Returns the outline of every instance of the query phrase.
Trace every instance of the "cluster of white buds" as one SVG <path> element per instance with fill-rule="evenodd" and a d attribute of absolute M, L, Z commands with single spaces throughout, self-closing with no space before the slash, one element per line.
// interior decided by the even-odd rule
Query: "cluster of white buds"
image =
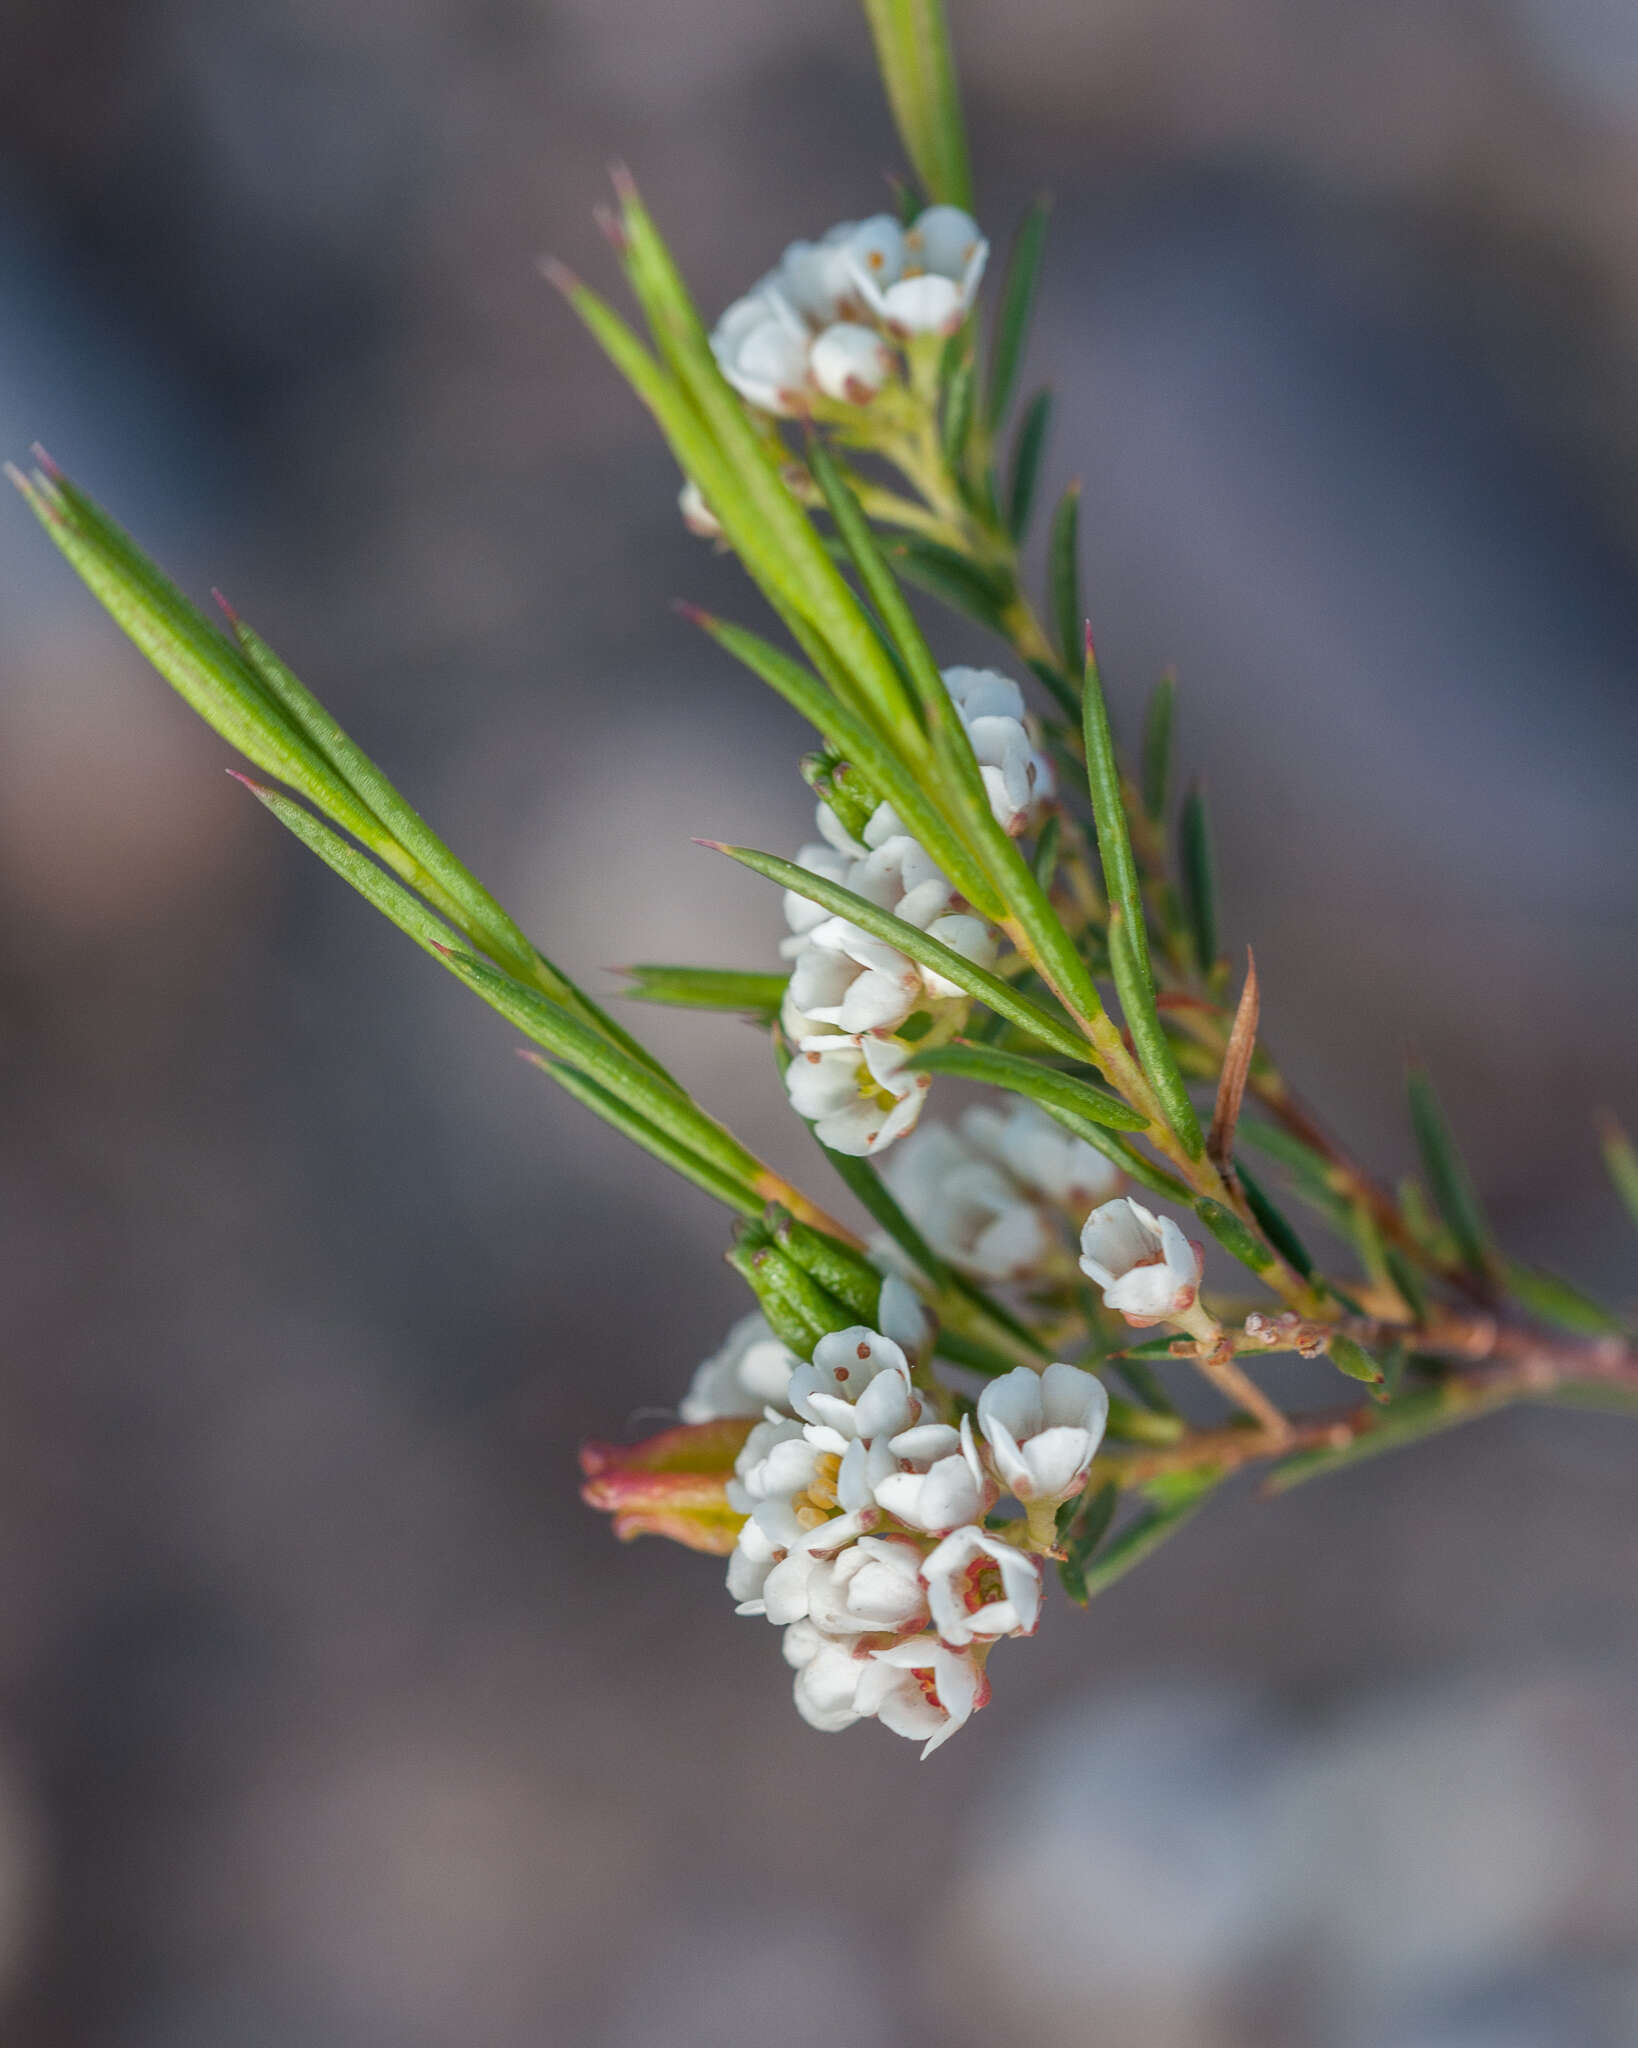
<path fill-rule="evenodd" d="M 869 403 L 896 372 L 895 344 L 918 335 L 948 335 L 961 325 L 972 308 L 988 257 L 988 244 L 968 213 L 942 204 L 927 209 L 907 228 L 887 214 L 834 226 L 817 242 L 791 243 L 774 269 L 722 314 L 710 340 L 723 375 L 752 406 L 777 417 L 806 411 L 814 396 L 856 406 Z"/>
<path fill-rule="evenodd" d="M 763 1616 L 783 1629 L 798 1711 L 815 1728 L 834 1732 L 868 1717 L 924 1744 L 924 1756 L 962 1725 L 989 1696 L 984 1664 L 996 1640 L 1035 1632 L 1043 1596 L 1039 1550 L 1050 1547 L 1057 1505 L 1082 1491 L 1104 1430 L 1109 1402 L 1099 1379 L 1070 1365 L 1017 1369 L 985 1387 L 975 1411 L 953 1422 L 949 1396 L 919 1384 L 905 1348 L 878 1330 L 856 1326 L 820 1338 L 810 1364 L 795 1364 L 782 1399 L 748 1435 L 728 1487 L 728 1502 L 746 1518 L 728 1562 L 727 1584 L 742 1614 Z M 1006 1493 L 1025 1507 L 1024 1519 L 995 1524 L 991 1512 Z"/>
<path fill-rule="evenodd" d="M 1031 1103 L 1016 1099 L 1006 1111 L 978 1104 L 965 1111 L 956 1129 L 932 1123 L 914 1133 L 883 1172 L 891 1192 L 935 1253 L 955 1269 L 987 1284 L 1038 1281 L 1071 1264 L 1058 1212 L 1085 1214 L 1088 1205 L 1110 1197 L 1119 1183 L 1119 1169 L 1088 1143 L 1066 1132 Z M 892 1258 L 889 1240 L 872 1249 Z"/>
<path fill-rule="evenodd" d="M 944 1043 L 963 1027 L 971 1000 L 960 987 L 886 942 L 791 891 L 783 903 L 789 932 L 780 949 L 793 963 L 780 1018 L 792 1055 L 785 1080 L 791 1102 L 830 1149 L 856 1156 L 879 1153 L 915 1127 L 930 1083 L 927 1076 L 906 1068 L 915 1046 Z M 997 956 L 997 934 L 970 907 L 886 801 L 876 805 L 856 838 L 828 801 L 820 800 L 815 819 L 822 840 L 799 850 L 797 865 L 841 885 L 941 942 L 963 958 L 988 968 Z M 1017 684 L 995 671 L 952 667 L 943 677 L 973 744 L 993 813 L 1011 834 L 1033 829 L 1054 792 L 1050 768 L 1034 741 Z"/>

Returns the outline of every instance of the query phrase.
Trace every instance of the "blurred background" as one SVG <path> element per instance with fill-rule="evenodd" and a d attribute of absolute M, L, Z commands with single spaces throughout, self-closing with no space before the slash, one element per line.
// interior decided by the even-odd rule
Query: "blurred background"
<path fill-rule="evenodd" d="M 652 1542 L 621 1549 L 576 1499 L 577 1443 L 650 1427 L 742 1306 L 719 1215 L 526 1071 L 500 1025 L 340 889 L 227 780 L 225 751 L 140 664 L 13 503 L 0 512 L 0 2022 L 7 2048 L 750 2048 L 963 2048 L 994 2037 L 1051 2048 L 1619 2048 L 1638 2040 L 1638 1537 L 1631 1425 L 1559 1412 L 1510 1416 L 1269 1506 L 1244 1491 L 1093 1608 L 1001 1653 L 995 1707 L 928 1765 L 876 1727 L 820 1738 L 797 1723 L 773 1632 L 732 1616 L 715 1563 Z M 1062 394 L 1048 482 L 1085 477 L 1086 580 L 1119 710 L 1178 665 L 1184 755 L 1209 771 L 1231 938 L 1257 944 L 1270 1041 L 1375 1166 L 1407 1163 L 1399 1074 L 1407 1041 L 1429 1059 L 1512 1249 L 1629 1298 L 1638 1278 L 1590 1136 L 1599 1104 L 1637 1118 L 1638 12 L 1621 0 L 955 0 L 986 228 L 1000 239 L 1041 184 L 1058 196 L 1033 364 Z M 0 440 L 15 457 L 37 436 L 197 593 L 222 585 L 552 951 L 598 989 L 628 959 L 772 961 L 778 899 L 687 842 L 702 832 L 782 849 L 807 832 L 797 722 L 669 613 L 679 592 L 743 610 L 738 574 L 683 533 L 657 437 L 536 275 L 542 250 L 607 275 L 591 212 L 615 156 L 631 161 L 713 313 L 799 235 L 880 207 L 896 152 L 850 0 L 0 0 Z M 811 1178 L 814 1164 L 761 1049 L 740 1026 L 653 1016 L 654 1038 L 744 1134 Z M 984 650 L 941 618 L 948 659 Z"/>

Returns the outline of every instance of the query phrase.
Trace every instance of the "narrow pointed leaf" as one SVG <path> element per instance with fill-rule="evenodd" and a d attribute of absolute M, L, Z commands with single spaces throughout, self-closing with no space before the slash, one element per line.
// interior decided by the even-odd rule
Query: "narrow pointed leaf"
<path fill-rule="evenodd" d="M 1078 1079 L 1015 1054 L 976 1045 L 956 1043 L 927 1050 L 911 1060 L 910 1066 L 929 1072 L 943 1073 L 1008 1090 L 1060 1111 L 1066 1116 L 1120 1130 L 1145 1130 L 1149 1120 L 1115 1096 Z"/>
<path fill-rule="evenodd" d="M 1532 1315 L 1574 1333 L 1592 1336 L 1621 1334 L 1623 1326 L 1618 1318 L 1560 1276 L 1507 1260 L 1504 1270 L 1509 1289 Z"/>
<path fill-rule="evenodd" d="M 620 970 L 632 979 L 632 985 L 621 992 L 626 999 L 676 1007 L 743 1014 L 765 1019 L 777 1016 L 788 981 L 788 975 L 666 965 L 641 964 Z"/>
<path fill-rule="evenodd" d="M 763 1199 L 745 1184 L 717 1168 L 631 1109 L 622 1099 L 565 1062 L 524 1047 L 520 1056 L 622 1135 L 736 1213 L 750 1218 L 762 1213 Z"/>
<path fill-rule="evenodd" d="M 1606 1115 L 1601 1121 L 1601 1149 L 1609 1176 L 1634 1226 L 1638 1228 L 1638 1152 L 1614 1115 Z"/>
<path fill-rule="evenodd" d="M 1199 973 L 1209 975 L 1217 960 L 1219 951 L 1215 872 L 1203 792 L 1197 782 L 1186 795 L 1180 822 L 1181 881 L 1185 912 Z"/>
<path fill-rule="evenodd" d="M 1111 965 L 1123 1012 L 1144 1072 L 1165 1113 L 1168 1124 L 1191 1157 L 1199 1158 L 1204 1151 L 1204 1137 L 1174 1050 L 1161 1025 L 1151 982 L 1147 978 L 1147 962 L 1134 960 L 1129 936 L 1131 930 L 1121 909 L 1110 908 L 1108 932 Z"/>
<path fill-rule="evenodd" d="M 1052 412 L 1052 394 L 1043 388 L 1031 400 L 1025 411 L 1014 442 L 1007 492 L 1007 516 L 1009 533 L 1015 542 L 1022 541 L 1029 527 L 1034 508 Z"/>
<path fill-rule="evenodd" d="M 1486 1275 L 1490 1269 L 1489 1233 L 1472 1181 L 1459 1154 L 1427 1073 L 1417 1064 L 1407 1074 L 1411 1119 L 1425 1173 L 1436 1205 L 1464 1264 L 1476 1275 Z"/>
<path fill-rule="evenodd" d="M 1221 1204 L 1208 1197 L 1197 1197 L 1192 1204 L 1195 1212 L 1217 1240 L 1238 1261 L 1260 1275 L 1269 1272 L 1276 1263 L 1272 1253 L 1241 1220 Z"/>
<path fill-rule="evenodd" d="M 1059 649 L 1066 668 L 1073 674 L 1081 665 L 1084 623 L 1079 584 L 1079 540 L 1078 523 L 1080 484 L 1076 481 L 1067 488 L 1054 514 L 1048 548 L 1049 617 L 1056 631 Z"/>
<path fill-rule="evenodd" d="M 875 44 L 877 61 L 901 141 L 929 199 L 972 210 L 972 185 L 953 54 L 942 0 L 863 0 Z"/>
<path fill-rule="evenodd" d="M 892 565 L 905 580 L 992 631 L 1005 635 L 1009 593 L 1005 585 L 953 550 L 919 536 L 883 538 L 883 547 Z"/>
<path fill-rule="evenodd" d="M 1373 1386 L 1381 1385 L 1385 1376 L 1378 1363 L 1365 1348 L 1343 1334 L 1335 1333 L 1329 1339 L 1327 1351 L 1333 1365 L 1346 1377 Z"/>
<path fill-rule="evenodd" d="M 1236 1163 L 1236 1171 L 1246 1202 L 1264 1235 L 1291 1267 L 1305 1279 L 1312 1281 L 1315 1275 L 1312 1259 L 1297 1233 L 1241 1159 Z"/>
<path fill-rule="evenodd" d="M 996 324 L 987 401 L 987 417 L 992 430 L 1000 425 L 1009 408 L 1028 337 L 1051 203 L 1046 194 L 1038 197 L 1020 224 L 1011 249 Z"/>
<path fill-rule="evenodd" d="M 378 851 L 390 838 L 376 817 L 311 747 L 270 698 L 238 647 L 226 639 L 91 500 L 63 476 L 39 474 L 28 480 L 13 472 L 13 478 L 41 525 L 117 625 L 207 725 L 253 764 L 321 807 L 344 830 Z"/>

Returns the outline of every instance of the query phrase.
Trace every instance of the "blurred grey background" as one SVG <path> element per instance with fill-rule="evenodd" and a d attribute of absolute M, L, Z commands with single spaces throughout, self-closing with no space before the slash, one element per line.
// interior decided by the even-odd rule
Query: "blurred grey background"
<path fill-rule="evenodd" d="M 620 1550 L 575 1497 L 577 1442 L 645 1427 L 741 1308 L 719 1216 L 530 1075 L 501 1027 L 316 868 L 225 776 L 226 754 L 127 650 L 14 504 L 0 510 L 0 1985 L 6 2048 L 680 2048 L 1109 2043 L 1111 2048 L 1618 2048 L 1638 2040 L 1638 1537 L 1631 1430 L 1587 1415 L 1517 1415 L 1271 1506 L 1244 1493 L 1094 1608 L 997 1657 L 995 1706 L 927 1766 L 876 1728 L 825 1739 L 795 1721 L 773 1632 L 732 1617 L 714 1563 L 651 1542 Z M 1513 1249 L 1630 1298 L 1638 1277 L 1589 1132 L 1600 1103 L 1637 1118 L 1638 13 L 1624 0 L 956 0 L 986 227 L 1001 238 L 1039 185 L 1058 195 L 1034 364 L 1062 393 L 1051 478 L 1085 478 L 1086 582 L 1120 708 L 1178 664 L 1185 754 L 1210 776 L 1230 935 L 1258 946 L 1270 1038 L 1375 1165 L 1406 1163 L 1399 1069 L 1407 1040 L 1430 1059 Z M 797 724 L 672 617 L 675 594 L 745 608 L 738 575 L 681 532 L 672 470 L 644 418 L 536 276 L 543 249 L 606 277 L 592 212 L 613 157 L 633 164 L 712 312 L 797 236 L 880 206 L 896 155 L 854 8 L 831 0 L 0 0 L 0 440 L 16 456 L 37 436 L 196 591 L 225 587 L 557 955 L 600 988 L 622 960 L 771 959 L 778 902 L 688 836 L 793 845 L 808 819 Z M 714 1105 L 812 1177 L 764 1054 L 736 1025 L 659 1018 L 653 1032 Z"/>

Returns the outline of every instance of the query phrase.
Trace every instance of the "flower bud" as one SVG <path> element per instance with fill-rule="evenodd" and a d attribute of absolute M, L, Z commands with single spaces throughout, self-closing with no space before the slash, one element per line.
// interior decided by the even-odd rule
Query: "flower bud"
<path fill-rule="evenodd" d="M 590 1507 L 613 1514 L 615 1535 L 624 1542 L 645 1534 L 661 1535 L 695 1550 L 724 1556 L 732 1552 L 744 1517 L 730 1506 L 726 1489 L 737 1458 L 753 1425 L 750 1418 L 725 1418 L 667 1430 L 629 1447 L 592 1441 L 582 1447 L 580 1461 L 585 1480 L 581 1496 Z"/>

